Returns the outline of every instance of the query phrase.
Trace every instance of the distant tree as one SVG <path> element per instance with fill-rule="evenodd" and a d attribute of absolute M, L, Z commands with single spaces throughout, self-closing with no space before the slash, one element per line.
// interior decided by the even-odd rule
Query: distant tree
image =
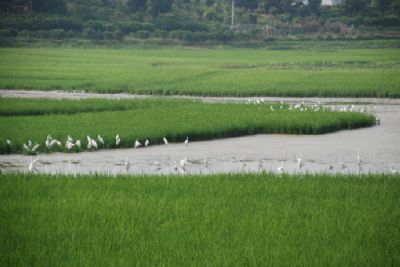
<path fill-rule="evenodd" d="M 34 12 L 47 13 L 66 13 L 66 1 L 64 0 L 30 0 L 31 5 L 32 9 Z"/>
<path fill-rule="evenodd" d="M 244 8 L 253 10 L 258 8 L 258 0 L 235 0 L 235 5 L 238 7 L 244 7 Z"/>
<path fill-rule="evenodd" d="M 308 3 L 309 6 L 311 10 L 314 14 L 318 15 L 320 14 L 320 10 L 322 2 L 322 0 L 309 0 Z"/>
<path fill-rule="evenodd" d="M 147 0 L 147 9 L 149 13 L 150 14 L 154 16 L 155 16 L 161 13 L 166 13 L 170 11 L 172 7 L 173 1 L 174 0 Z"/>
<path fill-rule="evenodd" d="M 345 0 L 344 3 L 344 8 L 345 12 L 349 15 L 354 15 L 361 12 L 366 8 L 367 2 L 366 0 Z"/>
<path fill-rule="evenodd" d="M 391 2 L 394 2 L 390 0 L 373 0 L 373 6 L 377 8 L 381 11 L 384 12 L 389 10 L 391 6 Z"/>
<path fill-rule="evenodd" d="M 146 10 L 146 0 L 128 0 L 127 3 L 128 8 L 134 12 L 142 12 Z"/>

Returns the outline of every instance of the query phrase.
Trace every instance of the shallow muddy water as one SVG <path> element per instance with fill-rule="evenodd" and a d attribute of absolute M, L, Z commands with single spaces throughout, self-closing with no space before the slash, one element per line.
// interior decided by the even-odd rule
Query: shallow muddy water
<path fill-rule="evenodd" d="M 356 103 L 357 110 L 363 108 L 380 118 L 381 124 L 373 127 L 354 130 L 346 130 L 324 135 L 258 135 L 198 142 L 191 142 L 186 146 L 182 143 L 134 149 L 103 150 L 94 152 L 41 154 L 35 169 L 41 173 L 60 173 L 75 174 L 104 173 L 112 175 L 117 174 L 169 174 L 173 173 L 186 174 L 205 174 L 239 172 L 282 172 L 277 169 L 283 165 L 283 173 L 395 173 L 400 171 L 400 101 L 391 99 L 380 99 L 318 98 L 320 102 L 330 106 L 342 107 L 346 103 Z M 0 155 L 0 168 L 2 172 L 28 171 L 28 167 L 32 157 L 20 155 Z M 297 103 L 303 101 L 307 103 L 317 102 L 316 98 L 264 98 L 265 101 L 283 101 L 291 103 Z M 204 101 L 248 101 L 250 98 L 205 98 Z M 187 164 L 181 169 L 179 162 L 187 156 Z M 304 164 L 300 169 L 296 157 L 302 158 Z M 361 164 L 357 161 L 357 148 L 359 152 Z M 126 169 L 126 162 L 130 162 L 130 168 Z M 0 90 L 1 96 L 5 90 Z M 61 93 L 66 96 L 71 93 Z"/>

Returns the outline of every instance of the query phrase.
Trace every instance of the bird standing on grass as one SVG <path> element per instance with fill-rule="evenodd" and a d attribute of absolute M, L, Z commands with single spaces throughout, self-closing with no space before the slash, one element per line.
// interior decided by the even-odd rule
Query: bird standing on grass
<path fill-rule="evenodd" d="M 116 137 L 116 146 L 119 146 L 121 142 L 119 134 L 117 134 Z"/>
<path fill-rule="evenodd" d="M 138 141 L 140 140 L 136 140 L 134 146 L 134 148 L 137 148 L 141 146 L 142 144 Z"/>
<path fill-rule="evenodd" d="M 103 145 L 105 144 L 104 140 L 99 134 L 97 138 L 99 142 L 99 143 Z"/>

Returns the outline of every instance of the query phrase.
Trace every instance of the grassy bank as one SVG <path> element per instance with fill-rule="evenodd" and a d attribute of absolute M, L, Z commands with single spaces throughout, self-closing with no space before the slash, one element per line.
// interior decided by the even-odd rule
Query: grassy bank
<path fill-rule="evenodd" d="M 196 265 L 241 266 L 245 265 L 294 266 L 395 266 L 400 264 L 400 234 L 399 230 L 400 212 L 398 206 L 400 195 L 399 176 L 325 176 L 321 175 L 300 177 L 263 175 L 218 175 L 214 176 L 124 177 L 113 178 L 86 176 L 78 178 L 35 175 L 0 175 L 0 230 L 0 262 L 2 266 L 28 265 L 41 266 L 45 265 L 66 266 L 121 265 L 158 265 L 177 266 Z"/>
<path fill-rule="evenodd" d="M 312 49 L 277 50 L 238 48 L 219 49 L 166 47 L 166 48 L 98 49 L 46 48 L 0 48 L 0 88 L 84 90 L 95 92 L 121 92 L 155 94 L 223 95 L 240 96 L 261 95 L 282 96 L 303 96 L 400 97 L 400 78 L 399 74 L 400 56 L 397 48 L 378 48 L 374 49 L 352 48 Z"/>
<path fill-rule="evenodd" d="M 247 135 L 261 133 L 318 134 L 326 133 L 344 129 L 351 129 L 371 126 L 375 124 L 374 116 L 365 114 L 353 112 L 336 112 L 310 109 L 306 111 L 290 110 L 287 105 L 275 104 L 272 112 L 270 104 L 237 104 L 207 103 L 184 100 L 171 100 L 151 99 L 119 101 L 98 99 L 89 101 L 63 100 L 26 100 L 2 99 L 0 103 L 4 104 L 0 109 L 0 146 L 0 153 L 23 152 L 22 145 L 29 140 L 40 144 L 39 151 L 49 151 L 45 145 L 46 136 L 50 134 L 64 144 L 61 148 L 54 147 L 52 151 L 66 150 L 64 145 L 68 134 L 74 138 L 82 141 L 82 151 L 87 147 L 86 135 L 96 138 L 99 133 L 104 139 L 106 144 L 99 147 L 106 148 L 115 148 L 115 134 L 121 134 L 121 147 L 133 147 L 136 138 L 143 143 L 147 138 L 152 145 L 162 143 L 163 136 L 174 142 L 182 142 L 188 135 L 193 140 L 200 140 Z M 6 144 L 6 139 L 12 140 L 12 145 Z M 88 110 L 95 110 L 103 107 L 102 111 L 93 112 Z M 118 110 L 122 106 L 125 110 Z"/>

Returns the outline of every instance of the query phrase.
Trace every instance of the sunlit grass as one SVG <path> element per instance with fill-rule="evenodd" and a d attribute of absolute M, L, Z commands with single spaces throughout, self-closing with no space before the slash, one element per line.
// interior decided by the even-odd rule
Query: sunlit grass
<path fill-rule="evenodd" d="M 0 182 L 0 256 L 0 266 L 74 266 L 113 265 L 130 266 L 140 265 L 153 266 L 185 266 L 189 265 L 236 266 L 250 265 L 287 266 L 396 266 L 400 264 L 400 234 L 399 230 L 400 212 L 398 205 L 400 198 L 400 177 L 379 175 L 361 176 L 276 176 L 268 174 L 250 175 L 232 175 L 192 176 L 150 176 L 126 177 L 84 176 L 78 177 L 31 175 L 0 175 Z"/>
<path fill-rule="evenodd" d="M 290 96 L 351 96 L 400 97 L 400 77 L 399 73 L 400 55 L 397 49 L 337 49 L 326 51 L 320 50 L 316 51 L 304 49 L 279 51 L 260 49 L 188 49 L 182 48 L 122 49 L 78 49 L 56 48 L 0 48 L 0 88 L 7 88 L 84 90 L 95 92 L 122 92 L 150 94 L 234 95 L 238 96 L 261 95 Z"/>

